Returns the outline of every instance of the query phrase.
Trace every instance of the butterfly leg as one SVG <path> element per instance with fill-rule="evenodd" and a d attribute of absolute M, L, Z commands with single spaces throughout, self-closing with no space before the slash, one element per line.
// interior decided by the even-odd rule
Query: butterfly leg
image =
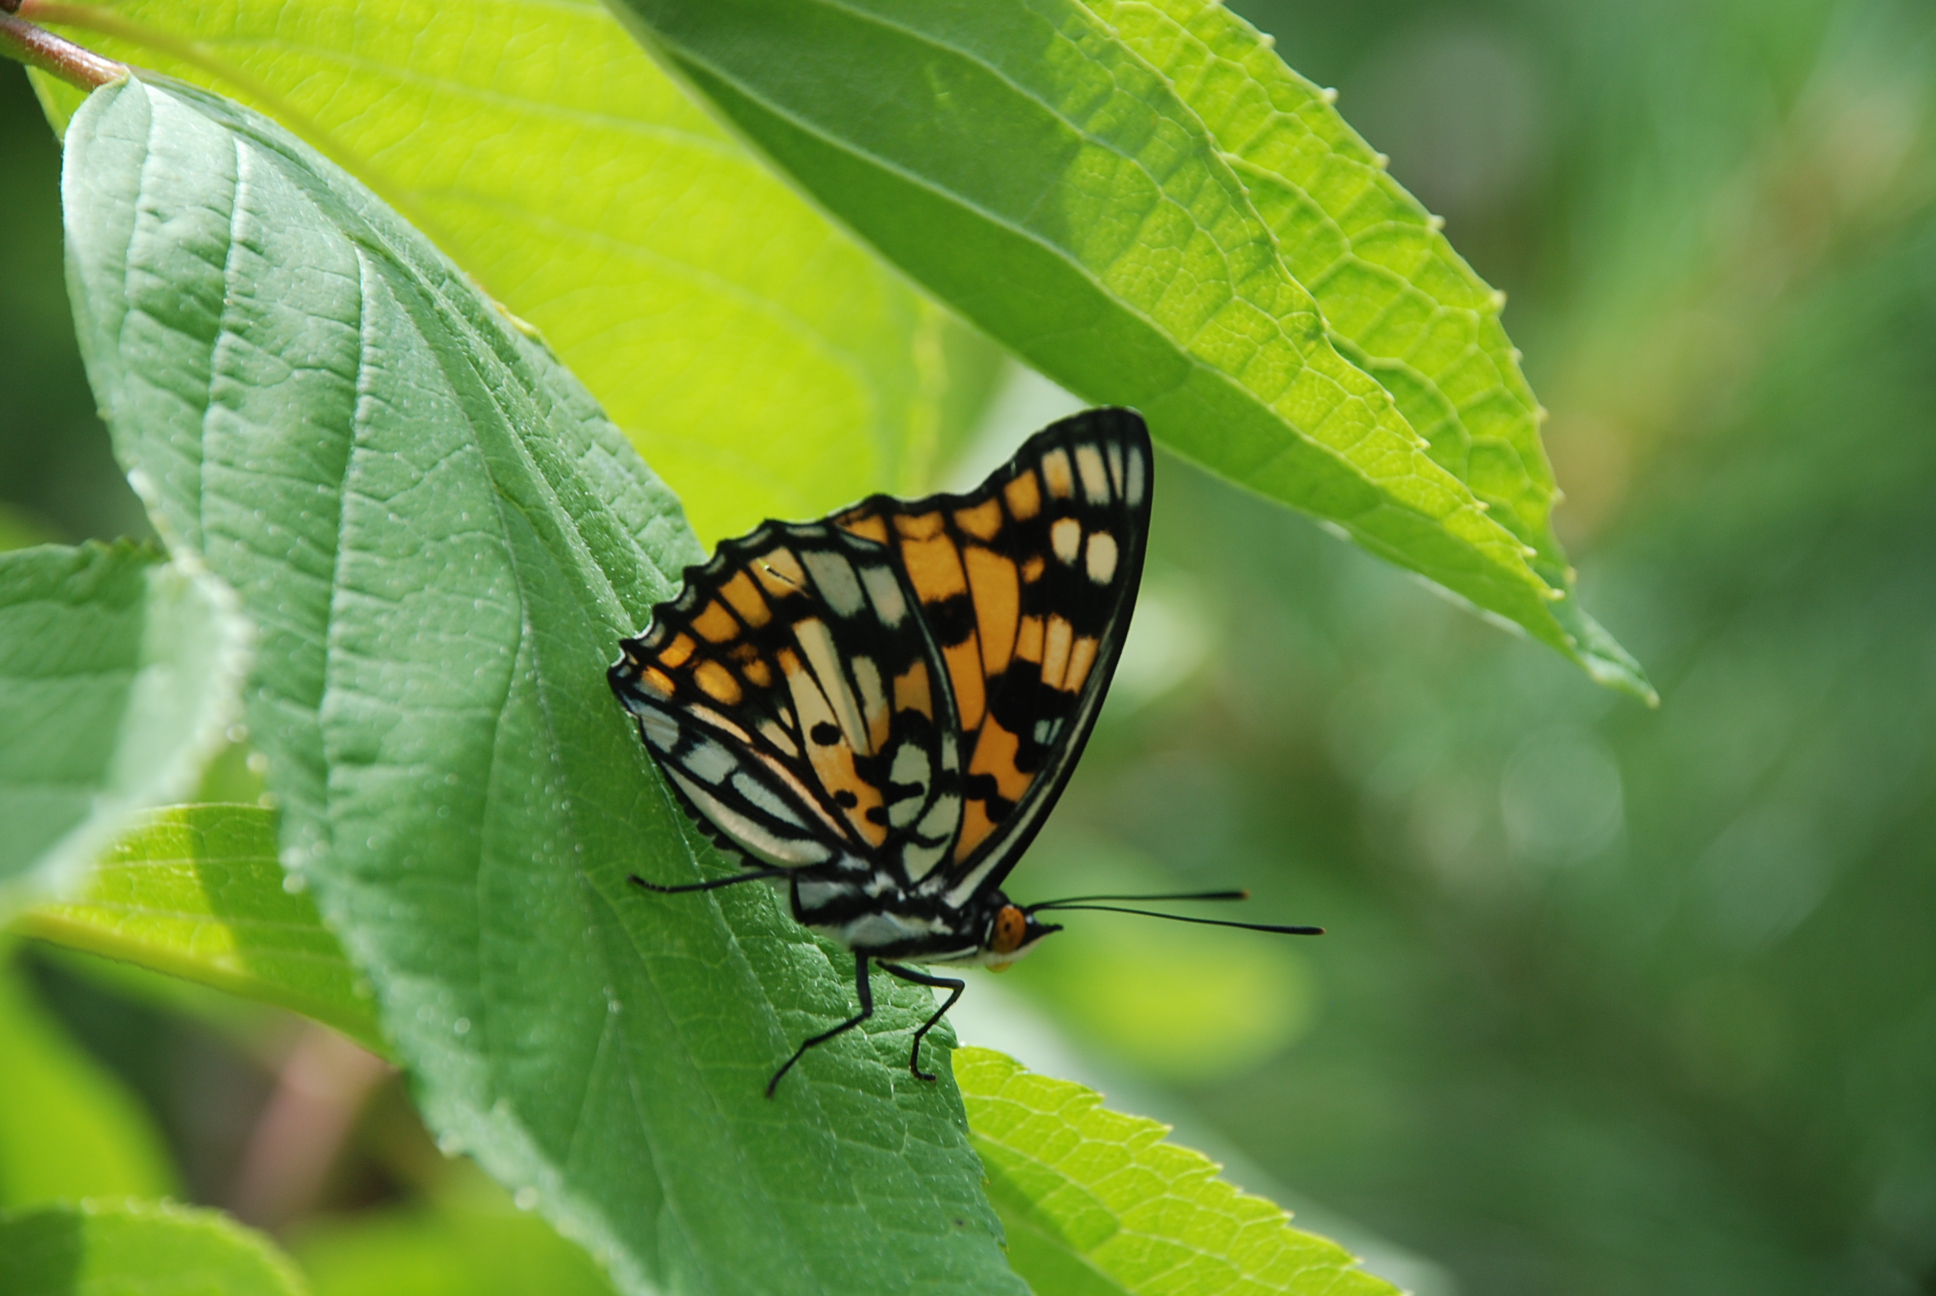
<path fill-rule="evenodd" d="M 786 876 L 789 872 L 788 868 L 775 868 L 749 871 L 733 876 L 706 880 L 698 883 L 668 886 L 652 883 L 637 875 L 629 875 L 629 882 L 645 890 L 660 894 L 674 894 L 707 891 L 751 881 Z"/>
<path fill-rule="evenodd" d="M 937 989 L 946 989 L 951 992 L 943 1005 L 915 1032 L 910 1059 L 910 1070 L 915 1077 L 932 1082 L 937 1077 L 921 1070 L 919 1064 L 920 1045 L 924 1037 L 958 1001 L 965 989 L 965 982 L 958 979 L 939 977 L 913 970 L 902 965 L 882 962 L 883 969 L 903 980 Z"/>
<path fill-rule="evenodd" d="M 861 1009 L 859 1013 L 831 1029 L 805 1040 L 771 1078 L 766 1089 L 766 1097 L 772 1098 L 781 1079 L 810 1049 L 826 1042 L 859 1025 L 873 1015 L 873 1003 L 868 973 L 869 955 L 856 954 L 856 990 Z"/>

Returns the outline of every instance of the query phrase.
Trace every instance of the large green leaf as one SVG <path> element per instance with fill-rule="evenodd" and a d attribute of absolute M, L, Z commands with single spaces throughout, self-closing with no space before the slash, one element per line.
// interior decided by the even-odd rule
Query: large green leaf
<path fill-rule="evenodd" d="M 1013 1291 L 951 1082 L 924 1086 L 905 1071 L 906 1033 L 930 996 L 887 987 L 873 1031 L 818 1051 L 769 1103 L 763 1080 L 799 1037 L 847 1015 L 852 987 L 767 892 L 646 901 L 624 885 L 629 870 L 692 877 L 688 828 L 604 683 L 605 664 L 700 551 L 672 498 L 583 391 L 414 231 L 343 172 L 264 119 L 198 92 L 126 82 L 97 91 L 69 125 L 64 185 L 70 270 L 82 348 L 122 460 L 144 483 L 158 527 L 225 576 L 262 628 L 248 721 L 283 814 L 282 859 L 374 984 L 384 1029 L 445 1149 L 466 1151 L 600 1257 L 623 1289 L 794 1292 Z"/>
<path fill-rule="evenodd" d="M 85 890 L 70 902 L 43 905 L 24 914 L 15 925 L 23 933 L 96 954 L 119 959 L 300 1012 L 332 1026 L 378 1052 L 386 1050 L 368 994 L 334 936 L 324 927 L 306 890 L 287 888 L 278 856 L 276 811 L 248 805 L 187 805 L 160 810 L 114 844 L 94 870 Z"/>
<path fill-rule="evenodd" d="M 1315 513 L 1365 545 L 1561 649 L 1603 681 L 1652 696 L 1635 663 L 1566 604 L 1570 576 L 1544 525 L 1552 488 L 1531 424 L 1533 405 L 1496 321 L 1500 303 L 1436 240 L 1365 227 L 1382 205 L 1432 235 L 1423 213 L 1392 186 L 1343 173 L 1354 149 L 1342 124 L 1286 70 L 1252 29 L 1196 1 L 1037 0 L 616 0 L 659 54 L 807 189 L 942 299 L 1053 378 L 1090 400 L 1140 406 L 1164 443 L 1244 486 Z M 1314 273 L 1326 299 L 1315 299 L 1298 274 Z M 1429 418 L 1430 442 L 1406 419 Z"/>
<path fill-rule="evenodd" d="M 306 1289 L 291 1264 L 264 1239 L 215 1212 L 173 1205 L 132 1201 L 93 1201 L 10 1215 L 0 1213 L 0 1296 L 302 1296 Z"/>
<path fill-rule="evenodd" d="M 114 1195 L 162 1196 L 176 1190 L 164 1142 L 138 1100 L 64 1035 L 59 1025 L 39 1009 L 11 965 L 10 948 L 0 946 L 0 1095 L 0 1209 L 14 1209 L 55 1201 Z"/>
<path fill-rule="evenodd" d="M 968 427 L 992 380 L 991 349 L 794 193 L 671 84 L 595 0 L 299 0 L 238 0 L 214 6 L 126 0 L 96 5 L 30 3 L 23 10 L 103 53 L 221 91 L 279 120 L 351 171 L 430 236 L 494 296 L 532 323 L 679 493 L 696 529 L 707 538 L 736 533 L 767 516 L 814 517 L 872 490 L 928 487 L 938 460 Z M 79 103 L 79 93 L 43 77 L 41 91 L 59 119 Z"/>
<path fill-rule="evenodd" d="M 1216 1164 L 1197 1152 L 1167 1143 L 1165 1125 L 1103 1108 L 1100 1095 L 1080 1085 L 1031 1073 L 1000 1053 L 965 1047 L 955 1053 L 955 1066 L 995 1202 L 1009 1233 L 1011 1259 L 1037 1292 L 1066 1296 L 1153 1296 L 1157 1293 L 1289 1293 L 1295 1296 L 1396 1296 L 1397 1288 L 1356 1268 L 1354 1257 L 1331 1241 L 1290 1227 L 1286 1211 L 1218 1180 Z"/>
<path fill-rule="evenodd" d="M 238 712 L 238 693 L 247 656 L 248 626 L 219 582 L 141 546 L 91 544 L 78 548 L 47 546 L 0 553 L 0 824 L 0 922 L 36 895 L 72 890 L 91 861 L 147 807 L 188 792 Z"/>

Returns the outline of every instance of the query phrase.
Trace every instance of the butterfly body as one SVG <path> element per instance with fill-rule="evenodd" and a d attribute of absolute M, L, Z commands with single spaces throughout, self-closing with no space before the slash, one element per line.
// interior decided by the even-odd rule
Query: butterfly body
<path fill-rule="evenodd" d="M 648 890 L 708 889 L 761 876 L 786 882 L 795 919 L 855 952 L 863 1009 L 871 1005 L 865 972 L 871 958 L 898 976 L 958 991 L 961 983 L 910 972 L 896 960 L 1006 966 L 1054 929 L 1009 902 L 1000 886 L 1041 827 L 1087 742 L 1126 633 L 1141 573 L 1149 516 L 1153 457 L 1143 419 L 1128 410 L 1093 410 L 1045 428 L 974 492 L 908 501 L 878 495 L 814 523 L 765 523 L 686 572 L 684 586 L 623 649 L 609 680 L 686 809 L 747 871 L 731 878 Z"/>

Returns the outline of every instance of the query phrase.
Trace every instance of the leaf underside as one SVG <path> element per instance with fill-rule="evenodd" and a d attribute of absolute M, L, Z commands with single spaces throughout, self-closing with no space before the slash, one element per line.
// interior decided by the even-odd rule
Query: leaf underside
<path fill-rule="evenodd" d="M 811 1055 L 770 1104 L 760 1089 L 794 1042 L 851 1012 L 846 971 L 760 891 L 649 901 L 627 890 L 627 872 L 686 878 L 704 858 L 603 681 L 606 662 L 700 552 L 673 499 L 581 388 L 415 232 L 341 171 L 254 114 L 193 91 L 128 82 L 97 91 L 69 125 L 64 185 L 71 281 L 85 359 L 117 445 L 163 533 L 225 577 L 261 630 L 247 719 L 283 817 L 281 856 L 373 984 L 383 1028 L 444 1148 L 466 1151 L 595 1253 L 624 1290 L 819 1292 L 1014 1291 L 951 1082 L 925 1086 L 904 1070 L 908 1031 L 930 997 L 885 985 L 873 1029 Z"/>

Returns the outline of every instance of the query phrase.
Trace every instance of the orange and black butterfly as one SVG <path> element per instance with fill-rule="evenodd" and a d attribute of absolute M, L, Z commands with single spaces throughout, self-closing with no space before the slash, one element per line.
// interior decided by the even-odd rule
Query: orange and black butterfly
<path fill-rule="evenodd" d="M 802 1044 L 773 1077 L 767 1093 L 805 1052 L 871 1016 L 870 959 L 898 978 L 951 992 L 940 1010 L 915 1033 L 909 1068 L 920 1078 L 920 1041 L 961 994 L 965 983 L 916 971 L 899 961 L 1007 966 L 1059 927 L 1038 921 L 1037 912 L 1117 899 L 1238 899 L 1230 891 L 1185 897 L 1083 897 L 1020 908 L 1001 889 L 1061 793 L 1091 731 L 1128 630 L 1144 561 L 1153 487 L 1151 443 L 1140 415 L 1104 408 L 1065 419 L 1038 433 L 974 492 L 909 501 L 878 495 L 815 523 L 766 523 L 686 572 L 681 594 L 660 606 L 608 676 L 686 808 L 745 868 L 733 876 L 673 887 L 632 880 L 656 893 L 704 890 L 762 878 L 788 880 L 794 918 L 855 952 L 859 1014 Z"/>

